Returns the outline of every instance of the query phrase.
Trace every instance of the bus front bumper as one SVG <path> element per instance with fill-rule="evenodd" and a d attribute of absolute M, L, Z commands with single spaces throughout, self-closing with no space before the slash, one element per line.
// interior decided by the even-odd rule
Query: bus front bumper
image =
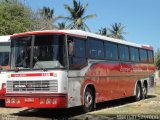
<path fill-rule="evenodd" d="M 5 96 L 4 95 L 6 94 L 2 93 L 1 92 L 0 90 L 0 100 L 5 100 Z"/>
<path fill-rule="evenodd" d="M 7 107 L 20 107 L 37 108 L 67 108 L 68 103 L 67 94 L 6 94 L 5 97 L 5 103 Z"/>

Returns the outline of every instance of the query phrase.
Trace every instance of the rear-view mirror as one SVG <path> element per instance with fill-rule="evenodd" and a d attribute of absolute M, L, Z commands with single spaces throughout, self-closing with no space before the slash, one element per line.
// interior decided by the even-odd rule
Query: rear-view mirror
<path fill-rule="evenodd" d="M 74 42 L 69 42 L 68 48 L 69 47 L 68 49 L 69 55 L 69 56 L 73 56 L 74 52 Z"/>

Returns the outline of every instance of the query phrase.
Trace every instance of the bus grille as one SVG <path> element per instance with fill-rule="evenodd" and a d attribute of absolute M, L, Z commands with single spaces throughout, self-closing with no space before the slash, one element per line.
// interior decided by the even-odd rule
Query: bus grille
<path fill-rule="evenodd" d="M 41 80 L 39 81 L 7 81 L 7 87 L 6 85 L 7 91 L 8 92 L 58 92 L 58 84 L 57 82 L 59 81 L 55 80 Z"/>

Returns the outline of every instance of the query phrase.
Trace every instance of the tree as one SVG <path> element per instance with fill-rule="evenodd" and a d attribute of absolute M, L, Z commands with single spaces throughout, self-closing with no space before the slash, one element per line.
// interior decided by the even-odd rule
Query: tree
<path fill-rule="evenodd" d="M 50 9 L 49 7 L 42 7 L 44 8 L 40 9 L 40 12 L 41 18 L 38 19 L 41 19 L 44 23 L 44 27 L 41 29 L 56 29 L 56 26 L 54 25 L 57 20 L 63 18 L 63 16 L 56 16 L 54 15 L 55 13 L 54 9 Z"/>
<path fill-rule="evenodd" d="M 57 28 L 61 30 L 67 29 L 66 28 L 66 23 L 65 22 L 61 22 L 60 24 L 59 22 Z"/>
<path fill-rule="evenodd" d="M 45 24 L 44 20 L 40 14 L 38 13 L 40 12 L 35 12 L 37 13 L 33 13 L 31 19 L 32 19 L 32 23 L 33 23 L 35 24 L 32 24 L 31 29 L 32 30 L 43 30 L 45 28 Z"/>
<path fill-rule="evenodd" d="M 49 7 L 43 7 L 41 10 L 41 14 L 44 18 L 48 19 L 52 19 L 54 13 L 54 9 L 50 9 Z"/>
<path fill-rule="evenodd" d="M 125 29 L 124 25 L 123 27 L 121 23 L 115 23 L 111 25 L 111 29 L 109 29 L 110 32 L 110 36 L 117 39 L 125 39 L 123 35 L 124 34 L 126 34 L 126 32 L 124 32 L 124 27 Z"/>
<path fill-rule="evenodd" d="M 35 23 L 33 22 L 33 18 L 34 19 L 32 10 L 27 7 L 18 0 L 0 0 L 0 35 L 6 35 L 16 33 L 22 32 L 29 31 L 33 30 L 33 26 Z"/>
<path fill-rule="evenodd" d="M 67 28 L 73 29 L 77 29 L 80 30 L 78 29 L 86 30 L 90 31 L 90 30 L 86 23 L 85 24 L 86 20 L 87 20 L 91 18 L 93 18 L 97 15 L 96 14 L 92 14 L 84 16 L 87 8 L 88 6 L 88 4 L 84 5 L 83 5 L 79 2 L 78 2 L 75 0 L 73 0 L 73 7 L 68 6 L 70 5 L 64 4 L 65 9 L 69 12 L 70 16 L 64 18 L 67 20 L 69 20 L 69 22 L 71 22 L 68 26 Z"/>
<path fill-rule="evenodd" d="M 105 36 L 109 37 L 107 36 L 109 36 L 108 31 L 109 30 L 105 27 L 103 28 L 102 26 L 99 30 L 98 34 Z"/>
<path fill-rule="evenodd" d="M 52 22 L 53 24 L 53 19 L 54 9 L 50 9 L 49 7 L 43 7 L 40 11 L 40 16 L 41 14 L 43 21 L 44 19 L 44 24 L 45 24 L 44 28 L 41 29 L 53 29 L 53 25 Z"/>
<path fill-rule="evenodd" d="M 160 50 L 158 49 L 155 55 L 155 62 L 157 70 L 160 70 Z"/>

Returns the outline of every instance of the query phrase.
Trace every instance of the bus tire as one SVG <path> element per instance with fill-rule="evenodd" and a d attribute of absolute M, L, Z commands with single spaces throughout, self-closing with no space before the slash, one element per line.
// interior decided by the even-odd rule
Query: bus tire
<path fill-rule="evenodd" d="M 142 95 L 142 91 L 141 86 L 139 83 L 137 83 L 136 88 L 136 95 L 134 96 L 134 100 L 137 101 L 141 100 Z"/>
<path fill-rule="evenodd" d="M 84 94 L 84 100 L 83 111 L 86 113 L 92 111 L 94 107 L 94 102 L 95 102 L 94 98 L 94 94 L 92 90 L 88 87 L 87 87 Z"/>
<path fill-rule="evenodd" d="M 148 93 L 147 84 L 144 84 L 142 88 L 142 99 L 145 99 L 146 98 Z"/>

